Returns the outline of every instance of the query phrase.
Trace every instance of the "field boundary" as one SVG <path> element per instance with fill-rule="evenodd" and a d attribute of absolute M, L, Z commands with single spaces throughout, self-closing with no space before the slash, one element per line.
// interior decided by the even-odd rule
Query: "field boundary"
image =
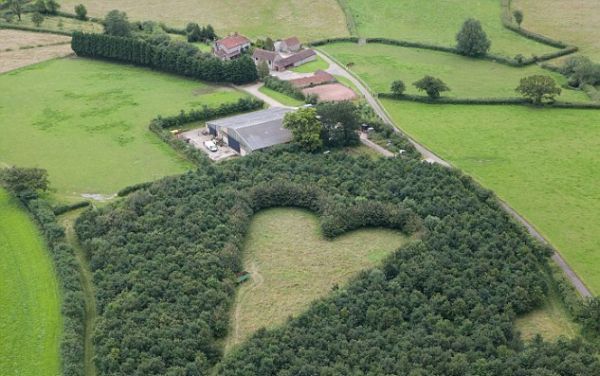
<path fill-rule="evenodd" d="M 346 26 L 350 35 L 353 36 L 357 36 L 359 35 L 355 20 L 351 10 L 347 2 L 347 0 L 336 0 L 339 6 L 343 12 L 345 17 L 346 22 Z"/>
<path fill-rule="evenodd" d="M 600 103 L 570 102 L 555 101 L 550 103 L 545 103 L 540 105 L 536 105 L 529 100 L 524 98 L 461 98 L 441 97 L 436 99 L 432 99 L 426 96 L 410 95 L 404 94 L 399 96 L 392 93 L 377 93 L 377 97 L 391 100 L 417 102 L 427 104 L 436 105 L 518 105 L 538 108 L 579 109 L 588 109 L 595 110 L 600 109 Z"/>

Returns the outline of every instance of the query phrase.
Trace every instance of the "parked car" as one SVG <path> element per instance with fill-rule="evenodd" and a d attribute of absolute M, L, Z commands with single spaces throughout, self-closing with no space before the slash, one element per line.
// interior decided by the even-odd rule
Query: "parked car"
<path fill-rule="evenodd" d="M 204 145 L 208 151 L 209 150 L 211 152 L 217 152 L 218 150 L 217 146 L 214 141 L 204 141 Z"/>

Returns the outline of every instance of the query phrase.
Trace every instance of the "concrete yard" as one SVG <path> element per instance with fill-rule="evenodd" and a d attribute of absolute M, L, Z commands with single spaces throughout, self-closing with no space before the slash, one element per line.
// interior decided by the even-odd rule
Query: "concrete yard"
<path fill-rule="evenodd" d="M 213 136 L 209 134 L 203 134 L 206 128 L 198 128 L 183 132 L 178 135 L 178 138 L 186 140 L 197 149 L 201 150 L 207 154 L 211 160 L 215 161 L 219 161 L 227 159 L 239 155 L 233 149 L 225 145 L 221 146 L 218 146 L 218 152 L 213 152 L 209 151 L 204 145 L 204 142 L 207 141 L 213 140 Z"/>

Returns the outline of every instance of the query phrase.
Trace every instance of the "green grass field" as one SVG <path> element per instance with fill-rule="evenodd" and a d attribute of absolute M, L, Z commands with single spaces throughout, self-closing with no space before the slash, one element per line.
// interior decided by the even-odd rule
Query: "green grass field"
<path fill-rule="evenodd" d="M 597 270 L 600 265 L 600 215 L 600 185 L 600 159 L 597 152 L 600 148 L 600 110 L 588 110 L 539 109 L 519 106 L 450 106 L 420 104 L 383 100 L 383 104 L 399 127 L 432 150 L 494 191 L 531 222 L 558 248 L 567 261 L 595 294 L 600 293 L 600 275 Z"/>
<path fill-rule="evenodd" d="M 515 33 L 505 29 L 502 25 L 500 17 L 501 11 L 499 0 L 454 0 L 434 1 L 412 0 L 346 0 L 355 21 L 360 36 L 369 37 L 384 37 L 449 46 L 456 45 L 455 37 L 466 18 L 475 18 L 481 21 L 483 27 L 492 43 L 491 52 L 501 54 L 512 57 L 519 53 L 525 56 L 538 55 L 556 50 L 555 49 L 524 38 Z"/>
<path fill-rule="evenodd" d="M 0 376 L 55 376 L 60 374 L 60 365 L 59 344 L 61 332 L 60 299 L 58 284 L 50 257 L 47 251 L 43 240 L 32 221 L 4 190 L 0 189 L 0 329 L 1 336 L 0 345 Z"/>
<path fill-rule="evenodd" d="M 600 64 L 600 39 L 597 32 L 600 21 L 600 13 L 597 0 L 577 0 L 575 3 L 561 0 L 513 0 L 513 9 L 521 9 L 524 13 L 523 27 L 578 46 L 581 54 L 588 56 Z"/>
<path fill-rule="evenodd" d="M 300 106 L 304 104 L 304 102 L 284 94 L 263 86 L 258 90 L 262 93 L 274 99 L 284 105 L 289 106 L 295 107 Z"/>
<path fill-rule="evenodd" d="M 89 16 L 104 17 L 109 10 L 118 9 L 127 12 L 131 20 L 158 20 L 180 28 L 190 22 L 197 22 L 201 24 L 212 24 L 220 36 L 237 31 L 252 38 L 269 36 L 275 39 L 297 35 L 303 42 L 330 36 L 344 36 L 348 34 L 344 15 L 336 0 L 201 0 L 175 0 L 167 2 L 156 0 L 147 0 L 142 2 L 135 0 L 106 0 L 102 1 L 82 0 L 59 0 L 63 8 L 72 10 L 75 5 L 82 3 L 87 7 Z"/>
<path fill-rule="evenodd" d="M 351 43 L 338 43 L 322 47 L 323 50 L 332 55 L 344 65 L 351 64 L 352 71 L 359 75 L 370 87 L 374 92 L 389 92 L 391 83 L 395 80 L 403 80 L 407 87 L 407 94 L 424 94 L 418 92 L 413 83 L 428 74 L 442 79 L 452 89 L 443 96 L 467 98 L 488 97 L 515 97 L 520 96 L 514 90 L 519 84 L 521 78 L 535 74 L 551 75 L 559 84 L 565 83 L 565 78 L 558 74 L 533 66 L 516 68 L 488 61 L 468 58 L 449 53 L 377 44 L 358 45 Z M 559 99 L 567 101 L 589 101 L 589 97 L 582 91 L 564 90 Z"/>
<path fill-rule="evenodd" d="M 252 280 L 242 285 L 238 291 L 235 306 L 232 313 L 232 327 L 226 345 L 229 349 L 249 336 L 261 327 L 273 327 L 283 323 L 291 315 L 299 314 L 309 306 L 312 301 L 328 294 L 336 283 L 341 286 L 359 271 L 373 266 L 406 242 L 406 237 L 395 231 L 380 229 L 364 229 L 347 234 L 332 241 L 325 240 L 321 234 L 317 217 L 311 213 L 302 210 L 278 208 L 264 211 L 257 214 L 251 223 L 246 240 L 244 254 L 244 269 L 252 273 Z"/>
<path fill-rule="evenodd" d="M 175 76 L 135 67 L 77 58 L 54 60 L 0 75 L 0 86 L 4 89 L 0 100 L 0 165 L 35 166 L 48 169 L 52 188 L 60 200 L 77 200 L 82 193 L 112 194 L 125 186 L 183 172 L 192 167 L 148 129 L 149 121 L 159 115 L 175 115 L 182 109 L 187 110 L 205 105 L 215 105 L 236 100 L 246 94 Z"/>
<path fill-rule="evenodd" d="M 329 64 L 323 60 L 320 56 L 317 56 L 317 59 L 313 61 L 291 69 L 293 71 L 299 73 L 312 73 L 317 71 L 318 70 L 326 70 L 329 66 Z"/>
<path fill-rule="evenodd" d="M 44 16 L 44 20 L 38 28 L 60 31 L 70 32 L 74 31 L 97 32 L 102 32 L 104 28 L 100 24 L 92 22 L 88 22 L 70 18 L 55 16 Z M 37 28 L 31 20 L 32 13 L 27 13 L 22 15 L 22 19 L 20 22 L 15 18 L 12 23 L 6 25 L 15 25 L 28 27 L 33 29 Z M 0 21 L 0 26 L 7 23 L 4 21 Z"/>

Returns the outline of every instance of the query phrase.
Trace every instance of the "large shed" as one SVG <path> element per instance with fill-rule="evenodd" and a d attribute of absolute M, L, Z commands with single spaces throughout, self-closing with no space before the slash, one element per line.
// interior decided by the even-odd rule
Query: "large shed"
<path fill-rule="evenodd" d="M 283 127 L 283 120 L 286 114 L 295 110 L 291 108 L 274 107 L 268 109 L 207 122 L 206 125 L 208 130 L 213 136 L 222 138 L 225 143 L 233 149 L 243 155 L 272 146 L 289 142 L 293 139 L 291 132 Z"/>

